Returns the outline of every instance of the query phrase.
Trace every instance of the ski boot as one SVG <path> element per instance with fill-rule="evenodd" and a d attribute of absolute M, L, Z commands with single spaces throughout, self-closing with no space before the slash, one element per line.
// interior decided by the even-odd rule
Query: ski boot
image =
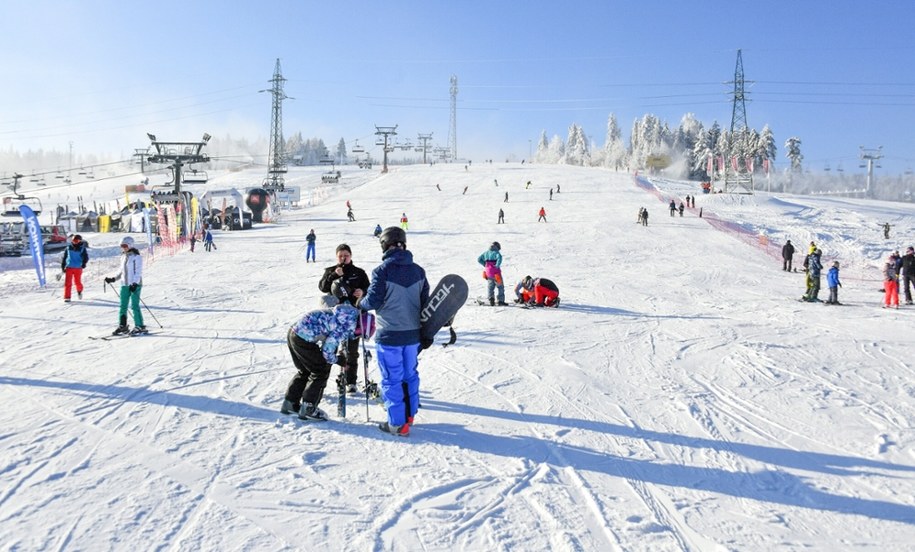
<path fill-rule="evenodd" d="M 285 398 L 281 407 L 280 412 L 287 415 L 291 414 L 298 413 L 300 409 L 300 406 L 296 405 L 291 401 Z"/>
<path fill-rule="evenodd" d="M 126 335 L 131 331 L 127 325 L 127 319 L 126 315 L 120 317 L 120 324 L 116 330 L 111 334 L 116 336 L 119 335 Z"/>
<path fill-rule="evenodd" d="M 149 333 L 147 329 L 144 324 L 144 326 L 137 326 L 130 331 L 130 335 L 133 336 L 141 335 Z"/>
<path fill-rule="evenodd" d="M 326 413 L 321 409 L 309 403 L 302 403 L 298 416 L 301 420 L 326 421 L 329 419 Z"/>
<path fill-rule="evenodd" d="M 378 426 L 381 431 L 395 435 L 403 437 L 409 436 L 410 427 L 408 423 L 401 426 L 391 425 L 387 422 L 381 422 Z"/>

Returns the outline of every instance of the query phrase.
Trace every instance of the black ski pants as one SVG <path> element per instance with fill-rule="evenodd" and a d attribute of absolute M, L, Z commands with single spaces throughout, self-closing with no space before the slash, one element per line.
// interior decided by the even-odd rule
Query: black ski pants
<path fill-rule="evenodd" d="M 287 341 L 293 362 L 298 371 L 289 384 L 284 398 L 296 405 L 307 403 L 317 406 L 321 401 L 332 366 L 325 360 L 321 349 L 317 344 L 306 341 L 290 329 L 287 336 Z"/>
<path fill-rule="evenodd" d="M 787 257 L 783 259 L 783 270 L 791 272 L 792 268 L 792 259 L 791 257 Z"/>
<path fill-rule="evenodd" d="M 344 365 L 344 369 L 347 385 L 354 385 L 357 383 L 360 342 L 358 338 L 347 341 L 342 354 Z"/>
<path fill-rule="evenodd" d="M 915 274 L 910 274 L 906 273 L 903 277 L 903 284 L 904 288 L 905 300 L 907 303 L 912 302 L 912 296 L 910 288 L 910 284 L 915 288 Z"/>

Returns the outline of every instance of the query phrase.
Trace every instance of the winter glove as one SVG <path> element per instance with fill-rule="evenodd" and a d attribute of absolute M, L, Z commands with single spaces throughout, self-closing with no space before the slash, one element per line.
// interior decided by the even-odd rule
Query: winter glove
<path fill-rule="evenodd" d="M 420 350 L 424 350 L 429 348 L 434 343 L 434 339 L 432 338 L 421 338 L 420 345 Z"/>
<path fill-rule="evenodd" d="M 81 268 L 84 269 L 86 268 L 87 264 L 88 263 L 82 263 Z"/>
<path fill-rule="evenodd" d="M 338 354 L 335 362 L 337 365 L 342 367 L 346 366 L 346 358 L 343 354 Z"/>
<path fill-rule="evenodd" d="M 132 293 L 136 291 L 138 287 L 139 286 L 135 283 L 129 286 L 129 291 Z"/>
<path fill-rule="evenodd" d="M 837 286 L 842 287 L 842 284 L 840 283 L 837 284 L 839 285 Z"/>
<path fill-rule="evenodd" d="M 116 280 L 116 278 L 114 277 L 106 277 L 104 280 L 105 282 L 109 284 L 113 284 Z"/>

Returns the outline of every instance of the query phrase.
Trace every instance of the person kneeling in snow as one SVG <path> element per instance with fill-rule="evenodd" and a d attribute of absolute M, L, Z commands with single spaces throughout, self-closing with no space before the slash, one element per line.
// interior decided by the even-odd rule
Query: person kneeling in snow
<path fill-rule="evenodd" d="M 548 279 L 544 278 L 537 278 L 535 279 L 528 275 L 516 286 L 515 291 L 516 297 L 515 302 L 535 306 L 558 307 L 560 302 L 559 297 L 559 290 L 555 283 Z"/>
<path fill-rule="evenodd" d="M 327 414 L 317 406 L 321 401 L 331 369 L 337 358 L 337 350 L 341 343 L 354 338 L 357 328 L 358 310 L 349 303 L 337 304 L 337 299 L 331 295 L 320 298 L 324 308 L 308 312 L 287 331 L 287 342 L 293 362 L 298 372 L 289 383 L 281 409 L 282 414 L 297 413 L 300 419 L 324 421 L 328 419 Z"/>

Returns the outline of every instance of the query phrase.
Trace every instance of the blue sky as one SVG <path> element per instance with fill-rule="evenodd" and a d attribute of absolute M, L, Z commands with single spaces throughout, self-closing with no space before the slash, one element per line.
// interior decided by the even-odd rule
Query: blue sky
<path fill-rule="evenodd" d="M 599 145 L 603 143 L 608 115 L 615 112 L 627 140 L 633 120 L 651 112 L 676 127 L 684 113 L 692 112 L 707 126 L 716 121 L 729 128 L 731 117 L 730 90 L 738 48 L 742 50 L 748 92 L 747 119 L 753 129 L 771 125 L 779 147 L 778 164 L 785 166 L 783 142 L 790 136 L 799 136 L 808 168 L 840 167 L 858 172 L 859 145 L 884 148 L 883 171 L 896 174 L 915 167 L 915 41 L 911 28 L 915 10 L 909 2 L 788 1 L 498 2 L 467 1 L 391 2 L 232 1 L 216 2 L 64 2 L 7 0 L 0 8 L 5 40 L 0 56 L 4 84 L 0 89 L 0 148 L 66 150 L 71 140 L 76 151 L 128 156 L 135 148 L 147 146 L 146 131 L 170 140 L 195 140 L 204 133 L 252 139 L 269 135 L 271 97 L 258 91 L 268 87 L 276 59 L 280 58 L 290 100 L 284 103 L 284 132 L 322 138 L 331 147 L 341 138 L 371 146 L 375 125 L 398 125 L 399 138 L 415 141 L 418 133 L 432 133 L 436 145 L 446 145 L 449 129 L 449 77 L 458 76 L 457 153 L 475 160 L 525 157 L 542 132 L 566 138 L 569 125 L 576 123 Z"/>

